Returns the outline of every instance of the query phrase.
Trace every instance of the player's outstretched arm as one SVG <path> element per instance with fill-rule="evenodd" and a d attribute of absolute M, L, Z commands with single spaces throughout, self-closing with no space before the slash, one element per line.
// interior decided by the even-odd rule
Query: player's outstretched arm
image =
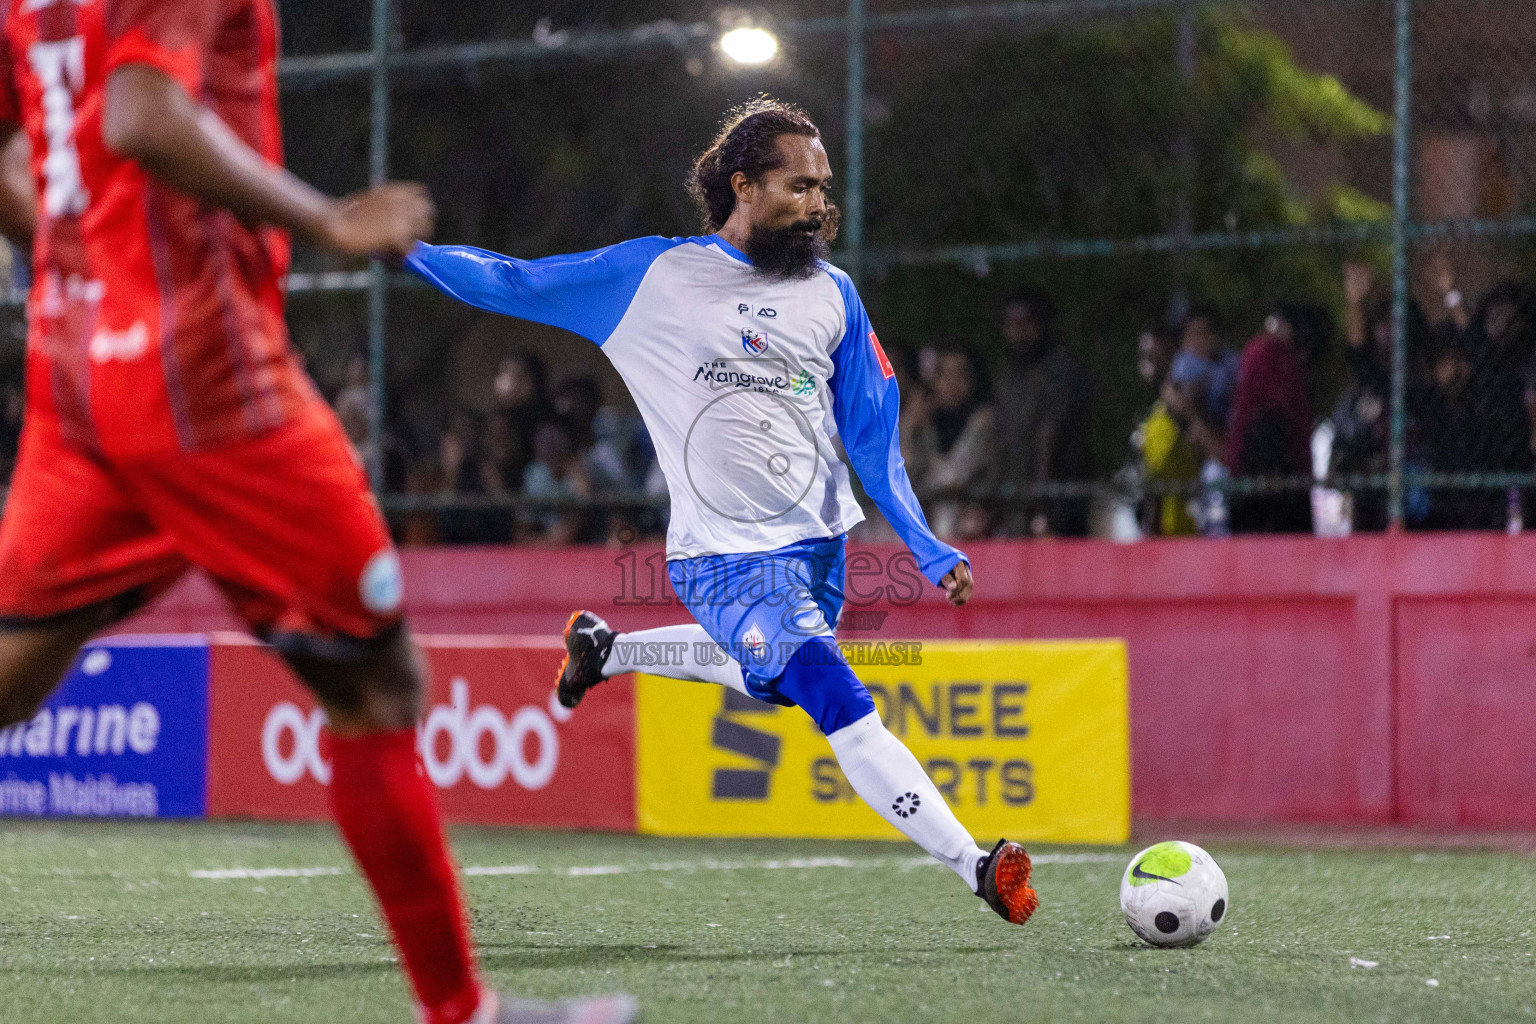
<path fill-rule="evenodd" d="M 137 162 L 145 171 L 178 190 L 228 210 L 248 223 L 270 224 L 303 234 L 316 242 L 345 255 L 404 256 L 417 240 L 431 235 L 436 210 L 422 185 L 391 182 L 338 200 L 326 196 L 249 147 L 214 112 L 193 99 L 179 82 L 150 65 L 129 63 L 113 70 L 106 84 L 102 134 L 108 148 Z"/>
<path fill-rule="evenodd" d="M 480 309 L 567 329 L 602 346 L 614 331 L 632 301 L 647 270 L 660 254 L 680 244 L 678 240 L 650 236 L 587 252 L 524 260 L 469 246 L 416 245 L 404 265 L 444 294 Z"/>
<path fill-rule="evenodd" d="M 0 40 L 0 233 L 29 253 L 37 219 L 35 186 L 30 167 L 30 143 L 22 125 L 22 114 L 15 73 L 15 61 L 8 41 Z"/>
<path fill-rule="evenodd" d="M 968 602 L 974 587 L 967 555 L 935 537 L 913 492 L 899 445 L 899 396 L 893 372 L 885 358 L 863 306 L 850 280 L 839 271 L 833 274 L 843 295 L 847 312 L 847 330 L 838 348 L 833 351 L 834 373 L 829 385 L 833 395 L 833 411 L 846 453 L 865 490 L 900 537 L 917 558 L 920 570 L 931 582 L 943 588 L 949 601 L 957 607 Z"/>
<path fill-rule="evenodd" d="M 9 122 L 0 122 L 0 233 L 25 250 L 29 250 L 36 223 L 36 189 L 29 167 L 30 145 L 26 135 L 19 125 Z"/>

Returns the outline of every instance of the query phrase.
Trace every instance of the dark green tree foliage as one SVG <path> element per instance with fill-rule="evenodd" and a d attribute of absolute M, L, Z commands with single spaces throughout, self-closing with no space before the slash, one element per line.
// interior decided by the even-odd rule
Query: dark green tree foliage
<path fill-rule="evenodd" d="M 1068 25 L 1030 35 L 973 40 L 958 46 L 932 47 L 914 40 L 884 53 L 871 78 L 879 120 L 871 126 L 869 188 L 870 244 L 887 251 L 1027 241 L 1115 239 L 1172 234 L 1178 227 L 1179 197 L 1188 194 L 1194 233 L 1264 230 L 1387 218 L 1384 180 L 1376 197 L 1337 181 L 1303 196 L 1286 178 L 1284 156 L 1302 149 L 1344 150 L 1385 146 L 1389 119 L 1349 94 L 1337 79 L 1305 71 L 1282 40 L 1228 14 L 1205 13 L 1198 19 L 1195 74 L 1187 81 L 1175 61 L 1177 24 L 1170 14 Z M 1000 306 L 1009 292 L 1026 281 L 1055 295 L 1062 311 L 1059 334 L 1092 366 L 1097 384 L 1094 449 L 1101 474 L 1119 464 L 1132 423 L 1148 399 L 1135 375 L 1134 340 L 1139 329 L 1162 320 L 1180 274 L 1174 256 L 1119 253 L 1115 255 L 915 267 L 893 263 L 865 287 L 892 343 L 905 348 L 935 343 L 977 345 L 997 359 Z M 1225 312 L 1229 337 L 1237 345 L 1257 330 L 1267 305 L 1284 298 L 1336 305 L 1341 247 L 1284 246 L 1204 252 L 1184 265 L 1190 293 Z"/>

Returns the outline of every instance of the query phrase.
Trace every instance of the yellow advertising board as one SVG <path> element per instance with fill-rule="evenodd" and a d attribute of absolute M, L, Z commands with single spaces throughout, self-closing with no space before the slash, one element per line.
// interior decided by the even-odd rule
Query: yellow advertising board
<path fill-rule="evenodd" d="M 1024 841 L 1119 844 L 1128 840 L 1130 811 L 1126 648 L 1122 640 L 1022 642 L 956 641 L 844 646 L 888 728 L 908 745 L 966 826 L 981 840 L 1002 835 Z M 838 768 L 829 745 L 804 711 L 765 705 L 717 686 L 642 675 L 637 680 L 637 800 L 639 831 L 661 835 L 898 838 L 896 831 L 858 799 Z"/>

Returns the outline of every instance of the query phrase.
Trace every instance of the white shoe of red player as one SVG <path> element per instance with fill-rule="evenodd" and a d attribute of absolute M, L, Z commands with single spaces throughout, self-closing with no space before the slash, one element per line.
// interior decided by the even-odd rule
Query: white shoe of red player
<path fill-rule="evenodd" d="M 638 1018 L 640 1010 L 637 999 L 627 994 L 616 994 L 565 1001 L 549 1002 L 517 998 L 491 993 L 470 1024 L 630 1024 Z"/>

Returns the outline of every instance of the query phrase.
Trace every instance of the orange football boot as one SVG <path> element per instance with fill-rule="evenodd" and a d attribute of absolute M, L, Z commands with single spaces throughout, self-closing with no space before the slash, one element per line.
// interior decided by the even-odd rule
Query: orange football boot
<path fill-rule="evenodd" d="M 586 692 L 603 681 L 602 669 L 617 634 L 599 617 L 589 611 L 579 610 L 570 617 L 563 632 L 566 655 L 562 662 L 557 680 L 557 696 L 561 705 L 567 708 L 574 708 L 580 703 Z"/>
<path fill-rule="evenodd" d="M 1039 902 L 1036 892 L 1030 885 L 1032 866 L 1029 856 L 1022 845 L 1001 838 L 994 848 L 977 866 L 978 895 L 999 915 L 1013 924 L 1023 925 L 1036 910 Z"/>

